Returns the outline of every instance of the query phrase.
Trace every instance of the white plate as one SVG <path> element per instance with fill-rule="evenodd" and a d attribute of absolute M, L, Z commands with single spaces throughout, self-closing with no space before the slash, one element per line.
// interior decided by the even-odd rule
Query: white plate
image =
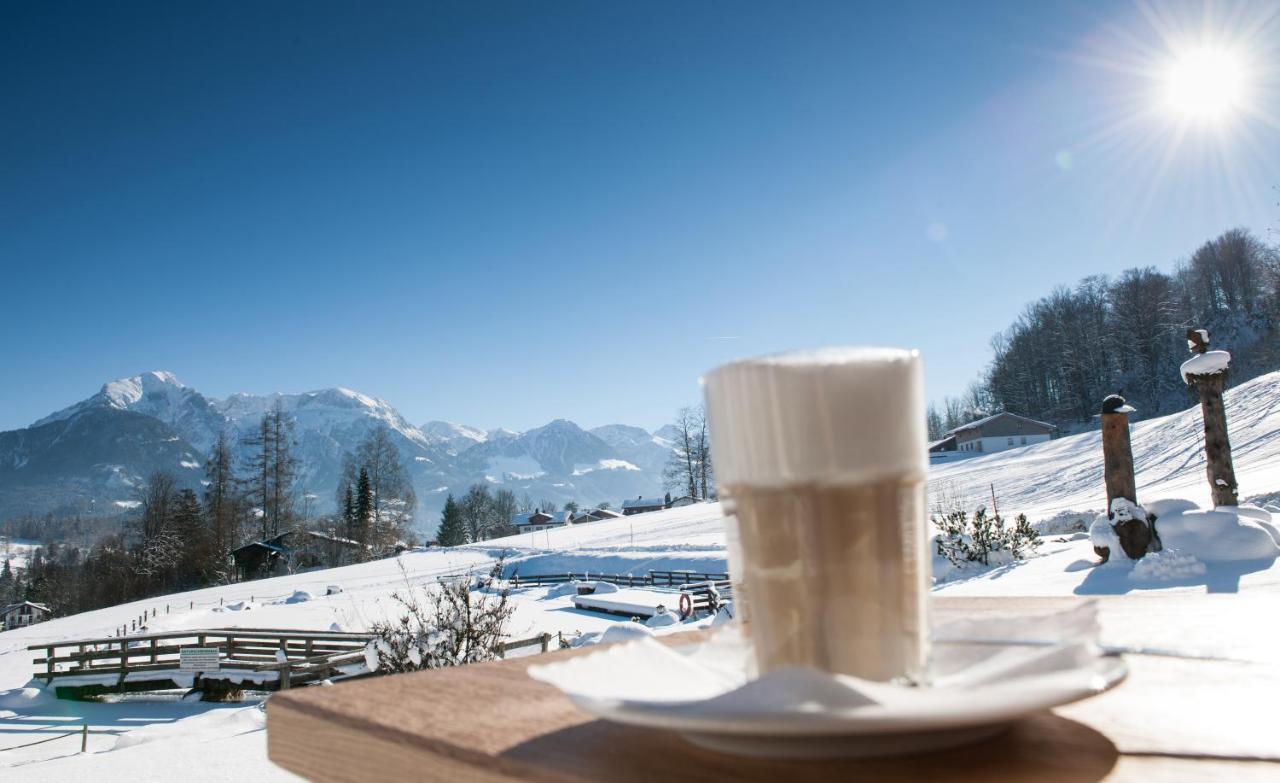
<path fill-rule="evenodd" d="M 1121 683 L 1128 671 L 1121 658 L 1100 655 L 1092 644 L 1070 644 L 1038 649 L 1014 645 L 935 644 L 935 662 L 942 673 L 931 687 L 912 687 L 872 682 L 799 668 L 775 671 L 757 680 L 746 679 L 740 642 L 730 637 L 672 649 L 650 639 L 613 646 L 592 654 L 529 669 L 531 676 L 559 687 L 582 709 L 601 718 L 626 724 L 677 731 L 693 744 L 740 755 L 786 758 L 893 755 L 952 747 L 990 737 L 1022 716 L 1101 693 Z"/>

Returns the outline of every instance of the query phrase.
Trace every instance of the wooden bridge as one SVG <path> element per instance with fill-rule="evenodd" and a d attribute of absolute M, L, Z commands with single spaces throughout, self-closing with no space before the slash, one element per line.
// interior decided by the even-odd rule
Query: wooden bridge
<path fill-rule="evenodd" d="M 244 689 L 275 691 L 335 677 L 351 677 L 365 673 L 364 649 L 372 634 L 272 629 L 222 629 L 178 631 L 117 637 L 50 642 L 27 648 L 44 654 L 33 659 L 36 678 L 53 687 L 59 698 L 85 698 L 104 694 L 189 688 L 201 691 L 203 699 L 217 700 Z"/>

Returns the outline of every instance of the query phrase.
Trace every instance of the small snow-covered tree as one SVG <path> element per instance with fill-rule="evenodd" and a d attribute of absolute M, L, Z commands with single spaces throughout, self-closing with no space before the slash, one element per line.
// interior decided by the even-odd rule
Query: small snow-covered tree
<path fill-rule="evenodd" d="M 990 566 L 994 553 L 1007 553 L 1013 559 L 1024 559 L 1039 547 L 1039 536 L 1023 514 L 1018 515 L 1012 528 L 1006 526 L 1004 520 L 999 514 L 988 516 L 985 508 L 978 508 L 971 517 L 962 509 L 954 508 L 932 516 L 932 522 L 939 532 L 935 540 L 936 552 L 956 566 L 971 562 Z"/>
<path fill-rule="evenodd" d="M 493 593 L 473 589 L 473 579 L 468 577 L 443 582 L 433 587 L 411 588 L 391 594 L 402 610 L 396 620 L 375 622 L 371 629 L 375 636 L 366 650 L 366 660 L 371 669 L 387 673 L 394 673 L 446 667 L 493 660 L 500 657 L 507 624 L 513 610 L 505 590 Z"/>

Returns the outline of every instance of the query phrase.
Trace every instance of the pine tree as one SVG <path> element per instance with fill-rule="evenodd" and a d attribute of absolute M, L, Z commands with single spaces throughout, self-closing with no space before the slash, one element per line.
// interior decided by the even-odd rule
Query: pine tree
<path fill-rule="evenodd" d="M 342 536 L 355 541 L 359 535 L 359 518 L 357 514 L 353 487 L 348 483 L 345 488 L 342 510 L 343 529 Z"/>
<path fill-rule="evenodd" d="M 442 514 L 440 527 L 436 537 L 440 546 L 457 546 L 468 542 L 466 526 L 460 506 L 450 493 L 447 498 Z"/>
<path fill-rule="evenodd" d="M 208 575 L 216 566 L 211 552 L 209 531 L 205 527 L 202 509 L 195 492 L 189 489 L 183 489 L 178 493 L 173 514 L 174 532 L 181 552 L 177 565 L 176 583 L 179 587 L 188 588 L 204 584 Z"/>
<path fill-rule="evenodd" d="M 359 475 L 356 493 L 356 515 L 358 535 L 356 539 L 360 545 L 360 557 L 362 561 L 370 559 L 369 549 L 371 542 L 373 521 L 373 491 L 367 469 L 361 468 Z"/>
<path fill-rule="evenodd" d="M 6 605 L 15 602 L 16 597 L 15 580 L 12 571 L 9 559 L 5 559 L 2 566 L 0 566 L 0 606 Z"/>

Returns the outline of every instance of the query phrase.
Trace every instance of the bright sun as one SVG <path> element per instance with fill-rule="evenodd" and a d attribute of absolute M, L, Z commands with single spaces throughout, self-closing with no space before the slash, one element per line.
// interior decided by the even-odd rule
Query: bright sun
<path fill-rule="evenodd" d="M 1166 75 L 1166 98 L 1170 107 L 1189 119 L 1212 121 L 1223 119 L 1243 102 L 1247 85 L 1245 69 L 1238 56 L 1227 50 L 1222 49 L 1202 48 L 1182 53 L 1171 65 Z"/>

